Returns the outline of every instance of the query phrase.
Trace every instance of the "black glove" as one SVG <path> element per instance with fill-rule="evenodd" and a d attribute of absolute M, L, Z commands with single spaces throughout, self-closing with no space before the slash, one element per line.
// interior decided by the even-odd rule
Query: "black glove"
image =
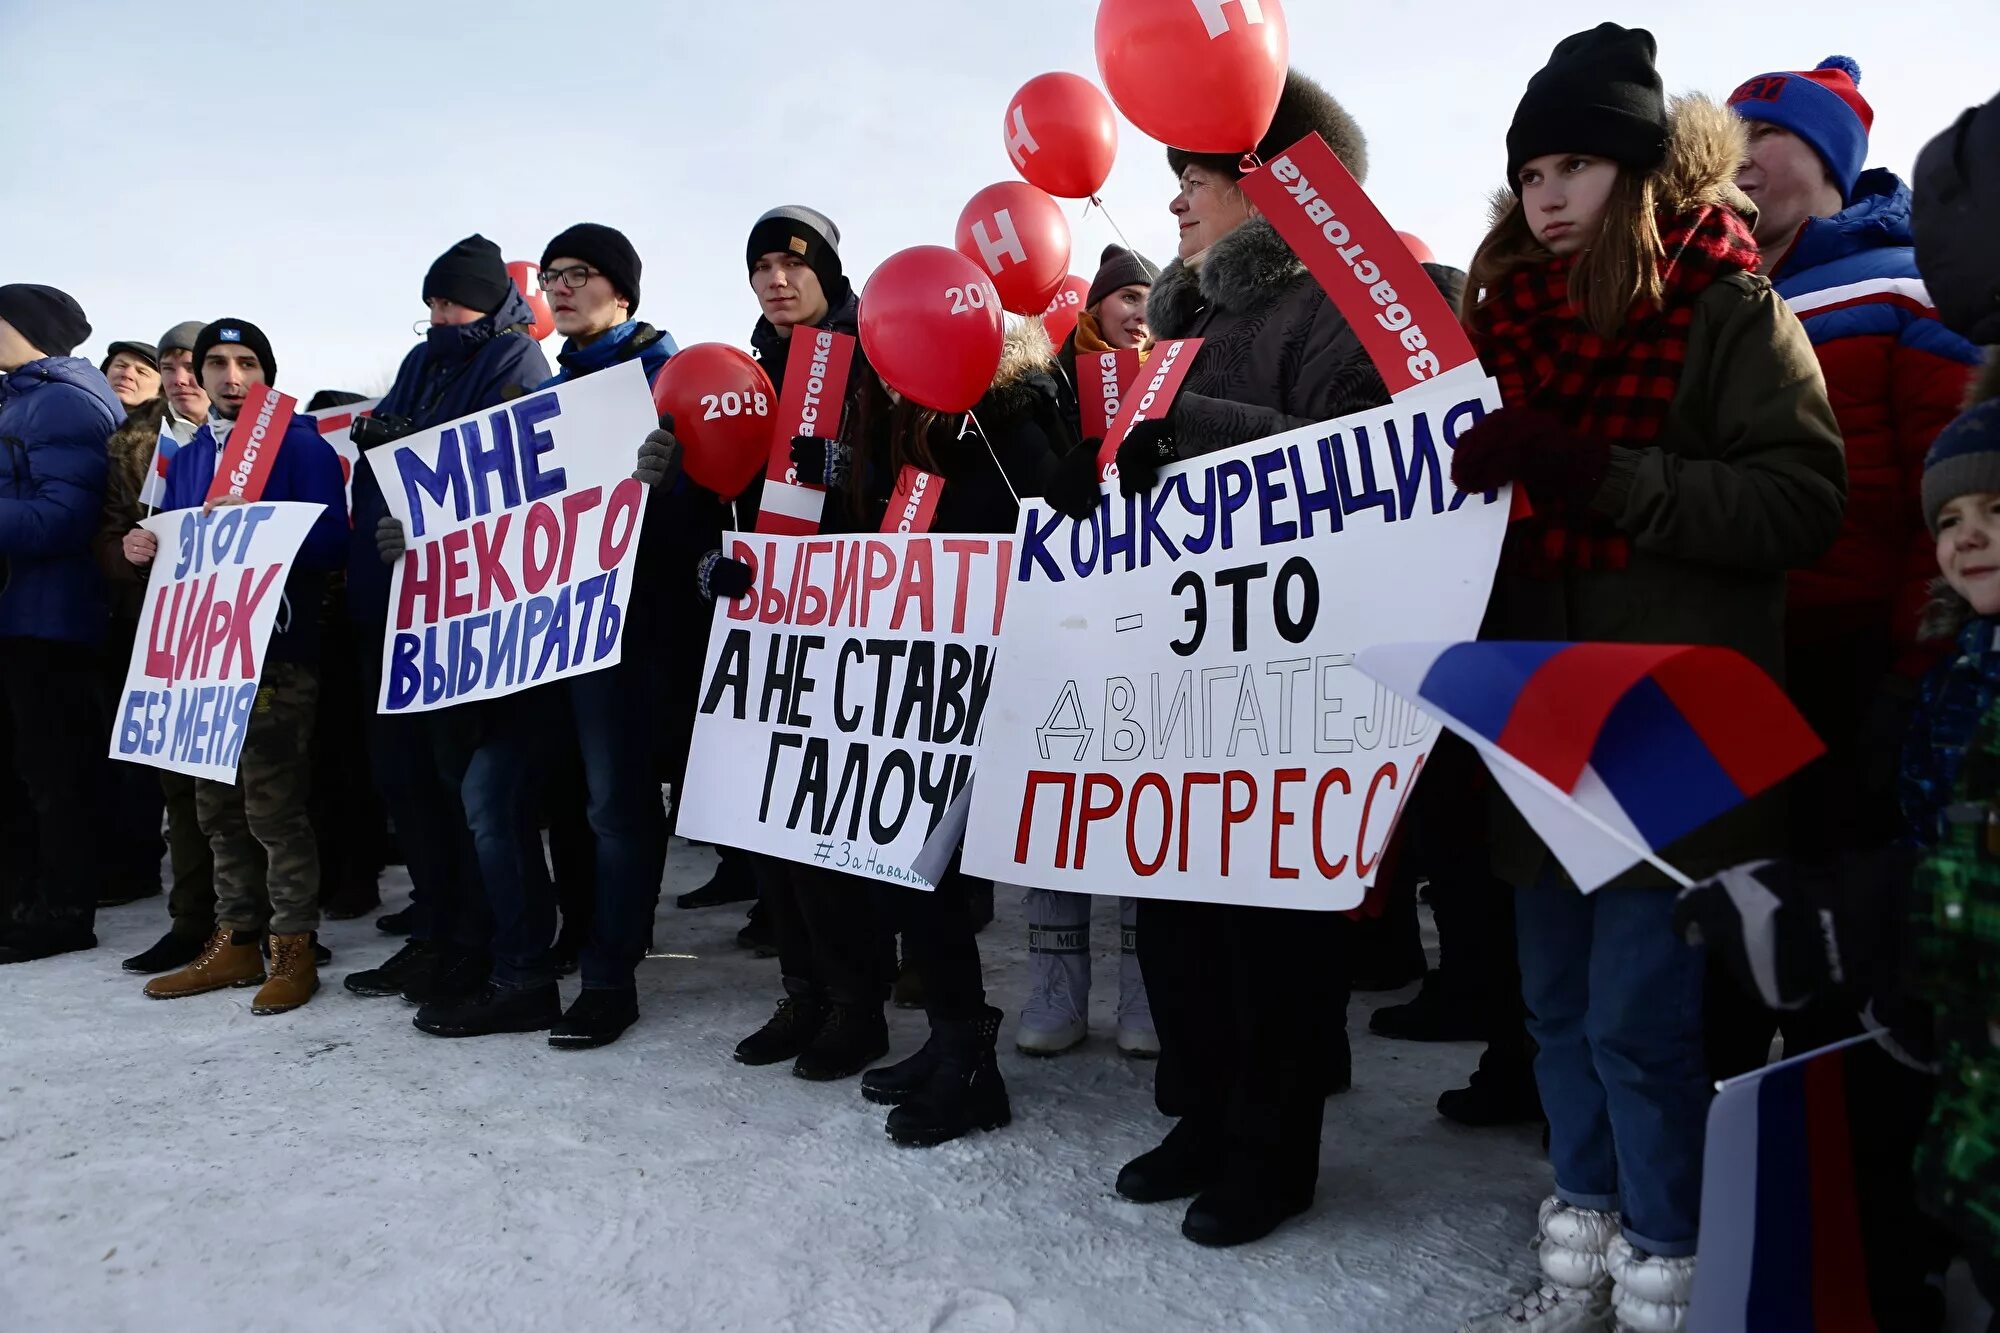
<path fill-rule="evenodd" d="M 673 433 L 674 422 L 671 414 L 661 413 L 659 427 L 647 435 L 639 448 L 633 478 L 651 487 L 672 484 L 681 475 L 683 448 Z"/>
<path fill-rule="evenodd" d="M 710 551 L 702 558 L 697 567 L 698 584 L 703 597 L 711 601 L 720 598 L 735 600 L 749 594 L 754 584 L 754 574 L 750 565 L 726 556 L 719 549 Z"/>
<path fill-rule="evenodd" d="M 395 564 L 407 550 L 406 536 L 402 521 L 390 513 L 379 518 L 375 533 L 375 539 L 379 555 L 385 564 Z"/>
<path fill-rule="evenodd" d="M 1737 984 L 1772 1009 L 1795 1010 L 1840 988 L 1849 981 L 1850 966 L 1842 951 L 1838 880 L 1833 872 L 1783 861 L 1763 860 L 1738 865 L 1681 892 L 1675 907 L 1675 929 L 1691 944 L 1705 944 L 1712 958 L 1719 959 Z"/>
<path fill-rule="evenodd" d="M 1118 447 L 1116 461 L 1119 470 L 1120 494 L 1124 496 L 1142 495 L 1157 486 L 1160 467 L 1177 460 L 1169 419 L 1161 418 L 1140 421 L 1131 428 Z"/>
<path fill-rule="evenodd" d="M 793 437 L 790 448 L 792 461 L 800 483 L 828 487 L 845 487 L 851 472 L 851 453 L 849 446 L 838 440 L 804 435 Z"/>
<path fill-rule="evenodd" d="M 1095 509 L 1102 494 L 1098 455 L 1103 441 L 1093 437 L 1057 460 L 1044 490 L 1043 499 L 1056 511 L 1078 521 L 1086 520 Z"/>

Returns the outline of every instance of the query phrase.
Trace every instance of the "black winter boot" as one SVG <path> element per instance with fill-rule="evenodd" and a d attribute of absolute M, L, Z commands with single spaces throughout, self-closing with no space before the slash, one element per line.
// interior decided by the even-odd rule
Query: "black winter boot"
<path fill-rule="evenodd" d="M 639 1015 L 635 989 L 595 989 L 585 988 L 550 1031 L 549 1044 L 560 1049 L 587 1049 L 609 1045 L 637 1021 Z"/>
<path fill-rule="evenodd" d="M 121 968 L 128 972 L 147 975 L 176 970 L 193 962 L 205 950 L 207 938 L 191 938 L 170 930 L 148 949 L 124 961 Z"/>
<path fill-rule="evenodd" d="M 676 907 L 681 910 L 692 910 L 754 900 L 757 896 L 757 888 L 750 858 L 741 853 L 721 857 L 712 876 L 702 886 L 676 897 Z"/>
<path fill-rule="evenodd" d="M 372 997 L 400 995 L 414 974 L 430 966 L 434 957 L 434 951 L 429 943 L 411 940 L 377 968 L 349 973 L 343 980 L 344 987 L 357 995 Z"/>
<path fill-rule="evenodd" d="M 1526 1052 L 1502 1054 L 1498 1043 L 1488 1047 L 1465 1088 L 1447 1090 L 1438 1098 L 1437 1111 L 1447 1119 L 1471 1127 L 1545 1123 L 1531 1058 Z"/>
<path fill-rule="evenodd" d="M 406 1002 L 419 1005 L 446 1004 L 473 998 L 483 989 L 491 975 L 491 961 L 488 955 L 468 953 L 458 948 L 435 949 L 429 957 L 406 973 L 400 994 Z"/>
<path fill-rule="evenodd" d="M 385 914 L 376 918 L 375 925 L 378 930 L 390 935 L 405 936 L 411 933 L 412 925 L 413 909 L 405 908 L 396 912 Z"/>
<path fill-rule="evenodd" d="M 890 1112 L 885 1131 L 898 1143 L 907 1146 L 935 1146 L 976 1130 L 995 1130 L 1012 1122 L 1006 1089 L 997 1066 L 995 1051 L 1002 1012 L 989 1005 L 978 1019 L 933 1021 L 933 1033 L 940 1048 L 938 1061 L 922 1088 Z"/>
<path fill-rule="evenodd" d="M 1185 1238 L 1208 1247 L 1230 1247 L 1261 1239 L 1291 1217 L 1311 1207 L 1314 1191 L 1310 1176 L 1302 1186 L 1295 1182 L 1282 1182 L 1261 1171 L 1225 1170 L 1214 1184 L 1204 1190 L 1190 1203 L 1181 1226 Z"/>
<path fill-rule="evenodd" d="M 880 1004 L 870 1005 L 833 1004 L 817 1032 L 797 1057 L 793 1070 L 794 1076 L 812 1081 L 834 1081 L 855 1075 L 886 1054 L 889 1048 L 885 1020 Z"/>
<path fill-rule="evenodd" d="M 937 1035 L 934 1031 L 916 1053 L 899 1062 L 867 1071 L 863 1076 L 861 1085 L 864 1099 L 883 1105 L 898 1105 L 912 1097 L 926 1084 L 942 1058 L 942 1049 Z"/>
<path fill-rule="evenodd" d="M 64 918 L 37 921 L 13 925 L 0 935 L 0 964 L 28 962 L 66 953 L 94 949 L 97 943 L 90 918 Z"/>
<path fill-rule="evenodd" d="M 426 1005 L 419 1010 L 412 1022 L 418 1029 L 436 1036 L 454 1038 L 547 1030 L 561 1018 L 560 996 L 554 984 L 519 989 L 498 987 L 489 983 L 473 998 Z"/>
<path fill-rule="evenodd" d="M 1120 1195 L 1135 1202 L 1152 1203 L 1190 1197 L 1203 1191 L 1219 1172 L 1221 1151 L 1212 1136 L 1206 1135 L 1186 1116 L 1177 1121 L 1160 1145 L 1127 1163 L 1119 1172 L 1114 1186 Z"/>
<path fill-rule="evenodd" d="M 1407 1003 L 1379 1008 L 1369 1019 L 1370 1032 L 1393 1039 L 1419 1041 L 1459 1041 L 1482 1040 L 1487 1036 L 1492 1022 L 1460 993 L 1460 988 L 1450 984 L 1444 972 L 1434 969 L 1427 974 L 1417 996 Z"/>
<path fill-rule="evenodd" d="M 764 1066 L 798 1058 L 819 1031 L 826 1019 L 827 1009 L 823 1002 L 814 997 L 788 995 L 779 1001 L 773 1014 L 762 1027 L 739 1043 L 733 1054 L 737 1062 L 752 1066 Z"/>

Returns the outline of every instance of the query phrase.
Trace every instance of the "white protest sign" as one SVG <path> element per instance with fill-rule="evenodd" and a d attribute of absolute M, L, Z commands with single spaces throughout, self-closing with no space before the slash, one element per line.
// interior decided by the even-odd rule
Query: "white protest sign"
<path fill-rule="evenodd" d="M 159 540 L 111 742 L 110 757 L 233 785 L 268 646 L 284 597 L 284 587 L 294 558 L 324 506 L 318 503 L 259 502 L 221 506 L 210 512 L 186 508 L 146 518 L 139 524 Z"/>
<path fill-rule="evenodd" d="M 379 712 L 424 711 L 503 695 L 617 665 L 648 488 L 631 477 L 637 445 L 658 421 L 641 363 L 630 361 L 578 380 L 535 392 L 366 453 L 389 508 L 403 523 L 409 548 L 393 572 Z"/>
<path fill-rule="evenodd" d="M 1038 501 L 1023 502 L 1015 574 L 969 816 L 964 858 L 967 872 L 1006 882 L 1091 893 L 1312 909 L 1346 909 L 1360 903 L 1397 816 L 1438 733 L 1437 723 L 1355 669 L 1355 654 L 1379 641 L 1474 638 L 1487 602 L 1509 511 L 1507 496 L 1460 495 L 1449 481 L 1452 442 L 1500 403 L 1497 388 L 1483 377 L 1453 375 L 1382 407 L 1261 440 L 1164 470 L 1158 487 L 1140 498 L 1109 497 L 1086 522 L 1067 520 Z"/>
<path fill-rule="evenodd" d="M 351 438 L 351 431 L 356 420 L 371 414 L 381 400 L 377 397 L 323 409 L 311 414 L 321 436 L 334 450 L 340 461 L 349 510 L 351 514 L 354 469 L 361 465 L 361 452 Z"/>
<path fill-rule="evenodd" d="M 1014 539 L 1006 535 L 884 534 L 845 536 L 729 535 L 725 549 L 757 569 L 757 586 L 747 598 L 717 602 L 678 827 L 687 836 L 927 889 L 932 882 L 914 868 L 927 839 L 969 777 L 990 689 L 999 624 L 1012 575 Z"/>

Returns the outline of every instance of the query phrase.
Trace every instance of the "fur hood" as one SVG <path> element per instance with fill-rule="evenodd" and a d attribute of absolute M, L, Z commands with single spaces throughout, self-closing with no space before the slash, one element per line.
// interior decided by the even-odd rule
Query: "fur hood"
<path fill-rule="evenodd" d="M 1657 201 L 1662 209 L 1676 214 L 1706 206 L 1728 206 L 1753 225 L 1758 214 L 1755 205 L 1735 184 L 1736 170 L 1747 153 L 1747 127 L 1738 115 L 1702 94 L 1673 97 L 1669 105 L 1670 128 L 1667 159 L 1653 174 Z M 1510 185 L 1503 184 L 1489 199 L 1489 224 L 1495 226 L 1522 205 Z"/>
<path fill-rule="evenodd" d="M 1037 396 L 1053 396 L 1056 367 L 1056 353 L 1041 318 L 1033 315 L 1007 329 L 1000 361 L 981 407 L 1006 415 L 1022 415 L 1031 409 Z"/>
<path fill-rule="evenodd" d="M 1148 297 L 1148 322 L 1156 341 L 1188 335 L 1203 310 L 1211 306 L 1237 311 L 1253 310 L 1281 296 L 1309 273 L 1267 219 L 1256 215 L 1210 246 L 1197 271 L 1178 258 L 1162 270 Z"/>
<path fill-rule="evenodd" d="M 1940 577 L 1932 581 L 1929 589 L 1930 599 L 1924 607 L 1918 633 L 1920 641 L 1953 640 L 1973 614 L 1972 606 Z M 1993 348 L 1972 382 L 1965 403 L 1966 409 L 2000 397 L 2000 348 Z"/>

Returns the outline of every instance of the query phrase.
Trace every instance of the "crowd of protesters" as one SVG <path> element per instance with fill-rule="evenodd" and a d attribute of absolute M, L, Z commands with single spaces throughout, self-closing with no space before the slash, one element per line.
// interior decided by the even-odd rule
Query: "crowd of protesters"
<path fill-rule="evenodd" d="M 1968 112 L 1924 151 L 1910 184 L 1866 164 L 1873 113 L 1852 60 L 1752 75 L 1724 100 L 1665 97 L 1651 34 L 1608 24 L 1563 40 L 1523 93 L 1503 146 L 1507 186 L 1466 272 L 1431 264 L 1505 403 L 1456 441 L 1451 476 L 1462 489 L 1525 488 L 1534 514 L 1510 526 L 1482 633 L 1488 638 L 1722 644 L 1781 679 L 1829 752 L 1797 778 L 1682 840 L 1670 859 L 1704 883 L 1684 893 L 1644 868 L 1586 896 L 1449 738 L 1400 826 L 1385 911 L 1376 918 L 1156 899 L 1123 901 L 1116 1047 L 1152 1059 L 1164 1140 L 1116 1172 L 1117 1192 L 1140 1203 L 1185 1200 L 1185 1236 L 1217 1247 L 1257 1240 L 1314 1203 L 1325 1101 L 1350 1085 L 1349 992 L 1423 984 L 1370 1026 L 1396 1040 L 1484 1040 L 1480 1068 L 1438 1108 L 1463 1124 L 1545 1123 L 1555 1192 L 1540 1205 L 1536 1280 L 1468 1329 L 1681 1329 L 1695 1279 L 1705 1117 L 1713 1081 L 1868 1030 L 1856 1120 L 1889 1204 L 1867 1219 L 1869 1296 L 1881 1328 L 1940 1328 L 1944 1269 L 1962 1256 L 1989 1297 L 2000 1294 L 2000 399 L 2000 262 L 2000 101 Z M 233 785 L 109 762 L 104 755 L 158 541 L 140 525 L 156 440 L 173 438 L 161 509 L 199 507 L 248 393 L 277 381 L 277 351 L 249 319 L 185 320 L 151 343 L 113 340 L 100 367 L 70 355 L 92 332 L 82 307 L 58 287 L 13 283 L 0 302 L 0 963 L 94 949 L 97 908 L 166 895 L 166 931 L 123 966 L 163 1001 L 252 987 L 258 1015 L 307 1005 L 329 960 L 319 921 L 373 913 L 385 860 L 408 866 L 411 905 L 377 924 L 407 941 L 342 978 L 353 997 L 402 997 L 433 1038 L 543 1032 L 557 1048 L 607 1045 L 640 1018 L 635 969 L 654 941 L 675 794 L 682 789 L 712 606 L 751 593 L 752 570 L 722 552 L 721 533 L 754 525 L 760 489 L 718 498 L 687 477 L 671 419 L 635 446 L 634 476 L 651 488 L 620 664 L 504 697 L 406 715 L 376 714 L 390 578 L 406 538 L 366 466 L 346 494 L 338 456 L 306 413 L 293 417 L 263 497 L 324 505 L 293 566 Z M 935 532 L 1011 533 L 1022 495 L 1082 517 L 1099 502 L 1098 442 L 1079 427 L 1077 357 L 1189 336 L 1205 340 L 1169 415 L 1134 428 L 1117 450 L 1119 487 L 1143 493 L 1170 463 L 1386 403 L 1384 383 L 1334 303 L 1241 190 L 1238 157 L 1168 150 L 1179 254 L 1162 268 L 1120 246 L 1105 250 L 1074 330 L 1057 348 L 1034 319 L 1015 326 L 976 414 L 983 443 L 856 366 L 839 436 L 793 441 L 798 478 L 826 488 L 826 531 L 875 531 L 904 464 L 945 478 Z M 933 893 L 855 880 L 822 867 L 724 848 L 714 880 L 680 896 L 683 908 L 755 901 L 741 942 L 777 957 L 779 999 L 735 1059 L 827 1083 L 856 1077 L 898 1142 L 929 1146 L 1011 1119 L 977 941 L 993 888 L 951 866 Z M 642 261 L 619 230 L 584 222 L 550 239 L 539 269 L 561 344 L 553 374 L 497 247 L 477 234 L 450 246 L 420 280 L 430 324 L 354 441 L 369 450 L 534 390 L 637 359 L 650 375 L 677 352 L 670 334 L 640 319 Z M 778 389 L 799 328 L 856 331 L 859 305 L 829 216 L 795 204 L 759 216 L 745 242 L 754 352 Z M 1012 1039 L 1022 1053 L 1053 1057 L 1085 1042 L 1092 976 L 1089 897 L 1028 893 L 1030 979 Z M 1358 179 L 1369 167 L 1364 132 L 1327 91 L 1293 71 L 1261 153 L 1317 131 Z M 891 1000 L 927 1010 L 925 1045 L 888 1064 Z M 1439 966 L 1426 971 L 1414 910 L 1420 884 L 1438 923 Z"/>

